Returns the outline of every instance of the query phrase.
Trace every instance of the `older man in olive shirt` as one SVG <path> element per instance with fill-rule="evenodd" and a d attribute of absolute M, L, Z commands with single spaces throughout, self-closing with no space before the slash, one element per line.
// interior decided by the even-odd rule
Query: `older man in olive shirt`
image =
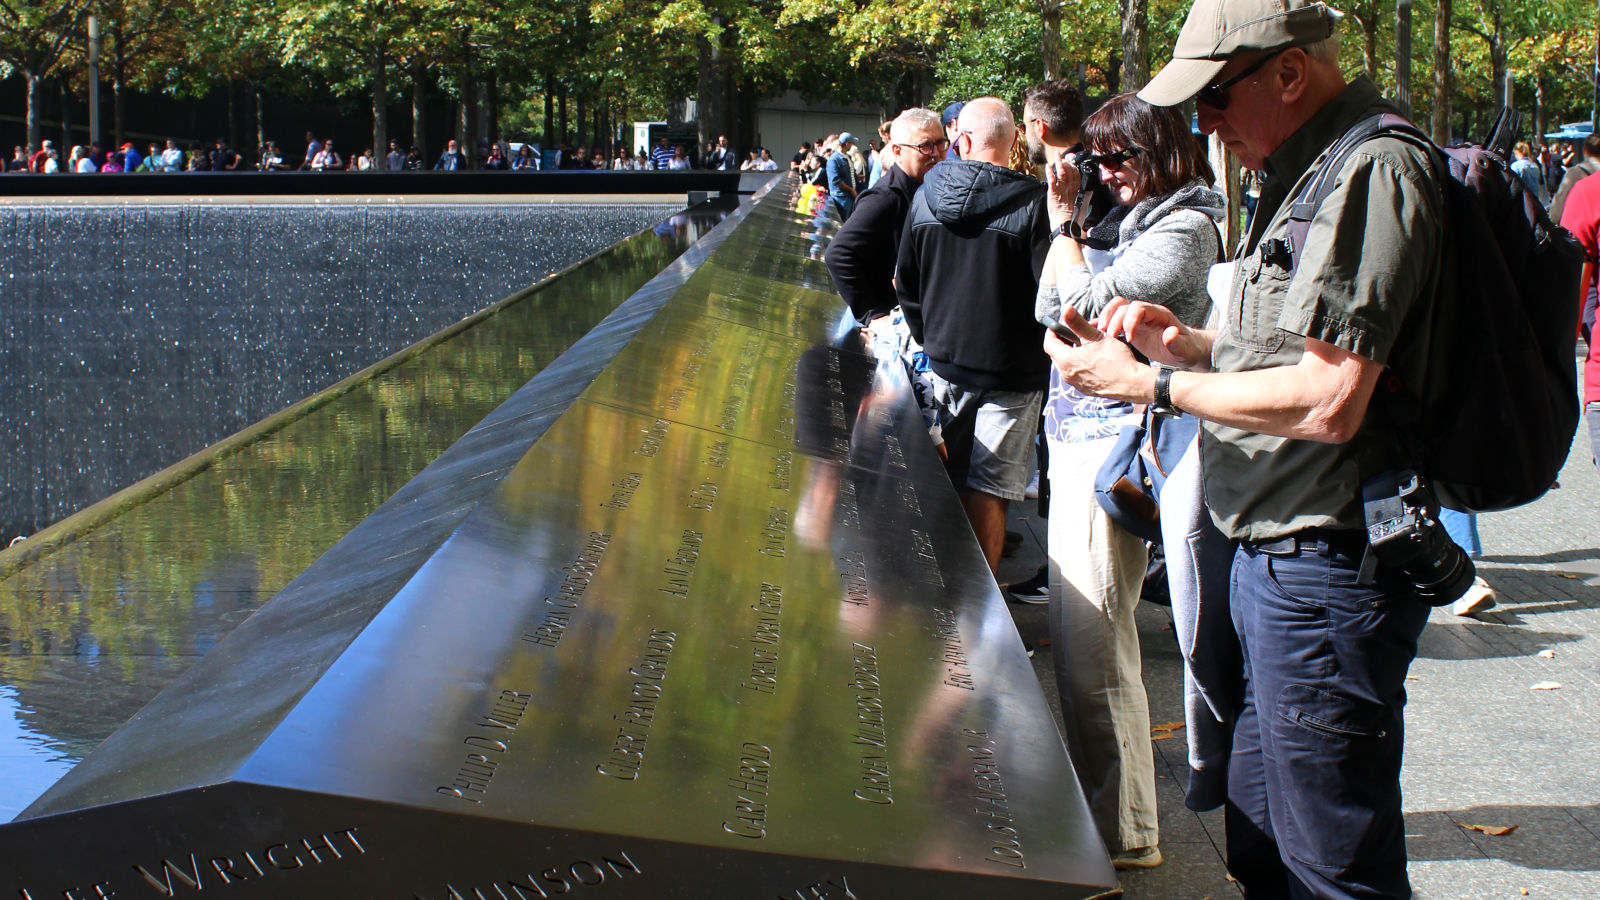
<path fill-rule="evenodd" d="M 1108 331 L 1125 336 L 1162 367 L 1142 365 L 1121 344 L 1079 321 L 1080 349 L 1047 335 L 1046 344 L 1066 380 L 1087 391 L 1195 414 L 1204 421 L 1200 447 L 1207 504 L 1218 527 L 1238 544 L 1232 560 L 1231 611 L 1243 662 L 1242 699 L 1232 723 L 1226 818 L 1229 868 L 1251 897 L 1409 897 L 1399 783 L 1405 677 L 1428 613 L 1401 573 L 1380 568 L 1371 580 L 1358 573 L 1366 546 L 1361 485 L 1373 476 L 1406 468 L 1379 416 L 1368 416 L 1373 390 L 1387 365 L 1406 383 L 1427 356 L 1426 335 L 1410 333 L 1409 312 L 1432 301 L 1441 240 L 1440 195 L 1428 149 L 1392 135 L 1369 140 L 1349 156 L 1312 222 L 1293 272 L 1286 230 L 1290 206 L 1321 154 L 1357 122 L 1392 109 L 1365 77 L 1347 85 L 1338 67 L 1333 10 L 1305 0 L 1198 0 L 1187 18 L 1171 63 L 1139 95 L 1154 104 L 1174 105 L 1198 94 L 1199 127 L 1220 137 L 1248 169 L 1266 169 L 1268 177 L 1215 332 L 1186 328 L 1161 306 L 1115 305 L 1106 319 Z"/>

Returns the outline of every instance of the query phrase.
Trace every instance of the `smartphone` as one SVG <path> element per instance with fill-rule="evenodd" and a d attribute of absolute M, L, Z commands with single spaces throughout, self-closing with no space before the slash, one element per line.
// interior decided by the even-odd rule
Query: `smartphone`
<path fill-rule="evenodd" d="M 1063 323 L 1058 319 L 1053 323 L 1046 326 L 1065 342 L 1070 345 L 1075 346 L 1079 345 L 1080 341 L 1077 335 L 1073 332 Z"/>

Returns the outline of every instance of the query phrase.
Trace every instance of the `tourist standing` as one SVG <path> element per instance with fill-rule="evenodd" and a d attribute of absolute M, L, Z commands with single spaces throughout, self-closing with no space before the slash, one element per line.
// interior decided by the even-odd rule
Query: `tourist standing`
<path fill-rule="evenodd" d="M 830 151 L 825 163 L 827 186 L 832 201 L 841 221 L 846 222 L 853 211 L 856 197 L 855 172 L 847 151 L 855 146 L 855 136 L 848 131 L 836 136 L 830 136 L 826 143 Z"/>
<path fill-rule="evenodd" d="M 1151 104 L 1176 107 L 1196 97 L 1200 130 L 1219 137 L 1247 168 L 1268 171 L 1254 228 L 1244 242 L 1220 330 L 1193 329 L 1162 305 L 1113 300 L 1101 331 L 1068 313 L 1077 348 L 1049 333 L 1045 343 L 1065 381 L 1087 393 L 1151 406 L 1159 414 L 1187 413 L 1201 419 L 1200 459 L 1210 516 L 1234 545 L 1228 602 L 1241 661 L 1235 684 L 1213 684 L 1220 706 L 1235 688 L 1241 700 L 1219 732 L 1231 745 L 1226 779 L 1228 868 L 1249 897 L 1397 898 L 1410 896 L 1400 784 L 1407 674 L 1431 608 L 1417 597 L 1413 579 L 1393 564 L 1362 571 L 1368 547 L 1362 488 L 1410 468 L 1392 421 L 1369 407 L 1381 379 L 1417 384 L 1430 357 L 1424 309 L 1435 301 L 1430 285 L 1443 249 L 1441 189 L 1435 151 L 1395 135 L 1375 136 L 1346 158 L 1298 247 L 1286 253 L 1293 188 L 1355 123 L 1395 110 L 1366 76 L 1347 83 L 1340 67 L 1333 9 L 1307 0 L 1196 0 L 1176 41 L 1175 57 L 1138 95 Z M 1198 646 L 1188 659 L 1224 658 Z M 1122 337 L 1159 366 L 1140 361 Z M 1221 804 L 1190 792 L 1191 804 Z"/>
<path fill-rule="evenodd" d="M 669 145 L 667 136 L 663 135 L 658 138 L 656 147 L 651 151 L 651 162 L 654 169 L 664 171 L 670 168 L 675 154 L 674 148 Z"/>
<path fill-rule="evenodd" d="M 385 158 L 385 170 L 391 172 L 405 171 L 406 165 L 406 155 L 399 147 L 396 139 L 390 139 L 388 143 L 388 151 Z"/>
<path fill-rule="evenodd" d="M 307 148 L 303 162 L 300 167 L 303 170 L 310 170 L 314 168 L 313 165 L 323 148 L 322 142 L 318 141 L 312 131 L 307 131 L 305 135 L 307 143 Z"/>
<path fill-rule="evenodd" d="M 433 167 L 435 171 L 458 171 L 466 168 L 466 159 L 459 149 L 458 142 L 454 139 L 450 139 L 441 155 Z"/>
<path fill-rule="evenodd" d="M 1116 868 L 1144 868 L 1161 864 L 1153 756 L 1148 738 L 1150 723 L 1135 615 L 1148 562 L 1144 539 L 1122 527 L 1098 504 L 1097 479 L 1125 426 L 1138 424 L 1139 414 L 1130 403 L 1083 394 L 1053 371 L 1044 419 L 1048 451 L 1051 644 L 1067 730 L 1066 742 L 1098 829 Z M 1064 228 L 1072 216 L 1084 155 L 1049 161 L 1051 244 L 1035 313 L 1056 323 L 1067 308 L 1093 320 L 1118 296 L 1137 297 L 1161 304 L 1189 326 L 1202 326 L 1211 305 L 1205 288 L 1210 267 L 1221 256 L 1216 220 L 1226 213 L 1226 199 L 1209 188 L 1213 174 L 1180 109 L 1154 107 L 1129 92 L 1112 98 L 1081 124 L 1084 152 L 1117 205 L 1097 231 L 1113 246 L 1091 262 L 1086 246 Z M 1029 118 L 1044 118 L 1046 100 L 1033 95 L 1024 107 Z M 1071 121 L 1045 119 L 1067 129 Z"/>
<path fill-rule="evenodd" d="M 1007 503 L 1021 500 L 1033 469 L 1033 444 L 1050 363 L 1040 349 L 1044 328 L 1034 318 L 1033 301 L 1050 241 L 1044 186 L 1037 178 L 1006 168 L 1019 133 L 1007 103 L 987 96 L 968 103 L 961 112 L 958 132 L 964 159 L 942 163 L 929 169 L 907 212 L 896 270 L 897 295 L 911 336 L 925 349 L 931 369 L 931 408 L 940 425 L 946 450 L 946 468 L 992 573 L 997 567 L 1004 540 Z"/>

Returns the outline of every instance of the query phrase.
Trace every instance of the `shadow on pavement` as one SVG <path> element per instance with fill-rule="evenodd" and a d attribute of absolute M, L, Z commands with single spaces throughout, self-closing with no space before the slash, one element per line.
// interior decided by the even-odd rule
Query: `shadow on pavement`
<path fill-rule="evenodd" d="M 1496 859 L 1527 868 L 1583 872 L 1600 870 L 1600 805 L 1572 806 L 1510 805 L 1483 805 L 1457 810 L 1412 812 L 1405 815 L 1408 855 L 1413 862 L 1458 859 Z M 1471 824 L 1496 829 L 1516 826 L 1513 832 L 1497 835 L 1469 828 Z"/>

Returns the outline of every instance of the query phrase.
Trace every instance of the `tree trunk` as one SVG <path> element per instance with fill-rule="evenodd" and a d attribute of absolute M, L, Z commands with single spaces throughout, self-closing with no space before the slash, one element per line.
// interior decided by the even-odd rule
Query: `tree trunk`
<path fill-rule="evenodd" d="M 264 109 L 264 99 L 262 95 L 259 82 L 251 82 L 251 89 L 254 100 L 256 133 L 257 162 L 260 162 L 260 152 L 265 144 Z"/>
<path fill-rule="evenodd" d="M 1368 78 L 1377 83 L 1378 77 L 1377 44 L 1379 20 L 1379 4 L 1374 2 L 1369 13 L 1359 18 L 1363 35 L 1363 59 L 1364 71 Z"/>
<path fill-rule="evenodd" d="M 60 101 L 60 112 L 61 134 L 60 148 L 62 152 L 63 170 L 67 168 L 66 163 L 68 158 L 66 154 L 70 152 L 70 148 L 75 143 L 71 134 L 71 94 L 68 79 L 64 77 L 58 79 L 58 89 Z"/>
<path fill-rule="evenodd" d="M 388 123 L 388 103 L 387 62 L 381 49 L 375 49 L 372 56 L 372 77 L 373 81 L 372 104 L 373 131 L 372 136 L 372 148 L 375 161 L 382 161 L 387 153 Z"/>
<path fill-rule="evenodd" d="M 1395 100 L 1403 115 L 1410 119 L 1413 113 L 1413 95 L 1411 75 L 1412 63 L 1412 0 L 1397 0 L 1396 9 L 1395 72 Z"/>
<path fill-rule="evenodd" d="M 1207 140 L 1208 159 L 1217 178 L 1216 188 L 1226 197 L 1227 210 L 1221 235 L 1225 254 L 1231 254 L 1239 241 L 1243 194 L 1241 180 L 1241 167 L 1238 158 L 1230 152 L 1216 135 L 1212 133 Z"/>
<path fill-rule="evenodd" d="M 429 149 L 426 144 L 426 99 L 427 89 L 425 64 L 420 54 L 412 60 L 412 113 L 413 123 L 412 146 L 416 147 L 424 160 L 429 156 Z"/>
<path fill-rule="evenodd" d="M 558 102 L 558 139 L 554 142 L 558 145 L 568 141 L 568 91 L 564 84 L 559 87 Z"/>
<path fill-rule="evenodd" d="M 1143 87 L 1149 78 L 1148 19 L 1148 0 L 1122 0 L 1122 69 L 1119 87 L 1122 91 L 1136 90 Z"/>
<path fill-rule="evenodd" d="M 462 86 L 462 101 L 461 105 L 462 115 L 462 149 L 467 161 L 467 168 L 475 169 L 479 160 L 478 151 L 478 108 L 479 102 L 477 81 L 469 65 L 466 71 Z"/>
<path fill-rule="evenodd" d="M 697 104 L 696 109 L 697 131 L 697 144 L 690 154 L 691 159 L 696 158 L 695 150 L 714 140 L 714 120 L 720 111 L 715 109 L 718 101 L 718 86 L 716 53 L 711 42 L 701 37 L 698 42 L 697 77 Z"/>
<path fill-rule="evenodd" d="M 126 80 L 126 60 L 122 26 L 119 21 L 112 29 L 112 50 L 113 108 L 113 145 L 120 148 L 125 140 L 124 117 L 124 87 Z"/>
<path fill-rule="evenodd" d="M 541 145 L 547 148 L 554 147 L 557 142 L 554 137 L 554 115 L 555 87 L 553 75 L 546 73 L 544 81 L 544 111 L 543 134 L 541 140 Z"/>
<path fill-rule="evenodd" d="M 1535 78 L 1534 134 L 1539 141 L 1544 140 L 1545 133 L 1549 131 L 1547 119 L 1547 110 L 1545 104 L 1545 78 L 1541 75 Z"/>
<path fill-rule="evenodd" d="M 575 146 L 584 147 L 589 146 L 588 135 L 587 104 L 586 91 L 581 90 L 578 92 L 575 121 L 577 133 Z"/>
<path fill-rule="evenodd" d="M 1493 106 L 1497 107 L 1504 104 L 1505 97 L 1504 92 L 1508 62 L 1508 54 L 1500 33 L 1496 31 L 1490 43 L 1490 54 L 1492 75 L 1491 86 L 1492 95 L 1497 99 Z"/>
<path fill-rule="evenodd" d="M 237 148 L 238 125 L 235 102 L 235 83 L 233 79 L 229 79 L 225 84 L 226 96 L 226 135 L 229 146 Z M 120 124 L 118 130 L 117 146 L 120 146 Z M 119 93 L 121 88 L 115 88 Z"/>
<path fill-rule="evenodd" d="M 1120 55 L 1113 55 L 1109 60 L 1104 72 L 1107 83 L 1107 93 L 1109 97 L 1122 92 L 1122 59 Z M 1079 80 L 1086 81 L 1086 77 Z M 1086 94 L 1085 90 L 1080 92 Z"/>
<path fill-rule="evenodd" d="M 1449 43 L 1452 0 L 1437 0 L 1434 33 L 1435 37 L 1434 76 L 1431 122 L 1431 138 L 1442 146 L 1447 146 L 1451 140 L 1450 127 L 1451 112 L 1450 101 L 1452 76 Z"/>
<path fill-rule="evenodd" d="M 486 137 L 492 142 L 496 142 L 502 139 L 499 115 L 500 102 L 497 70 L 491 70 L 487 75 L 485 104 L 487 111 L 487 132 Z"/>
<path fill-rule="evenodd" d="M 1059 0 L 1045 0 L 1041 5 L 1042 30 L 1041 35 L 1041 53 L 1043 64 L 1043 76 L 1046 81 L 1056 80 L 1062 77 L 1061 68 L 1061 5 Z"/>

